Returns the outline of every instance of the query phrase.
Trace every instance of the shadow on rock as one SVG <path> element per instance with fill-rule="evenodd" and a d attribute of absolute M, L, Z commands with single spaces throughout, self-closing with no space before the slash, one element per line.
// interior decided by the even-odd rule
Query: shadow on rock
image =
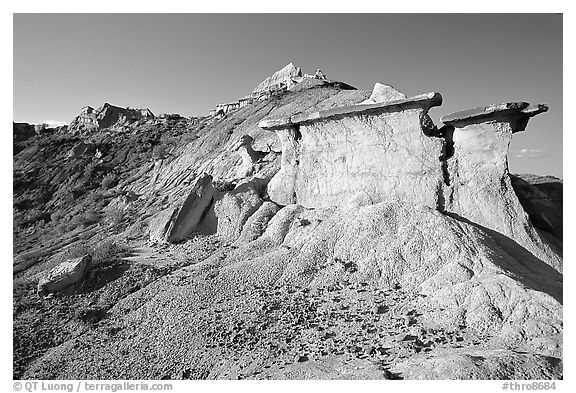
<path fill-rule="evenodd" d="M 563 294 L 562 290 L 563 276 L 553 268 L 535 256 L 529 251 L 510 238 L 498 232 L 475 223 L 465 218 L 454 213 L 445 213 L 450 217 L 456 220 L 473 226 L 481 230 L 492 238 L 502 251 L 510 255 L 513 258 L 492 258 L 492 262 L 496 265 L 512 273 L 517 280 L 527 287 L 545 293 L 549 295 L 562 304 L 563 300 Z"/>
<path fill-rule="evenodd" d="M 77 292 L 85 294 L 96 291 L 100 289 L 109 283 L 118 279 L 130 268 L 130 263 L 119 260 L 116 260 L 100 264 L 92 269 Z"/>

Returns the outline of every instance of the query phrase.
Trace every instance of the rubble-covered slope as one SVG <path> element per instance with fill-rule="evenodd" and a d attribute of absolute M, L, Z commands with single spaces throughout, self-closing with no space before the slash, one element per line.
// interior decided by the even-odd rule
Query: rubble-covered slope
<path fill-rule="evenodd" d="M 523 373 L 537 379 L 560 375 L 556 365 L 561 355 L 561 276 L 545 264 L 527 256 L 474 227 L 429 209 L 408 204 L 382 203 L 348 211 L 301 211 L 299 219 L 310 223 L 303 226 L 293 225 L 283 239 L 274 238 L 276 223 L 272 221 L 261 238 L 241 246 L 225 247 L 208 259 L 172 273 L 117 303 L 97 328 L 50 351 L 36 362 L 26 374 L 27 378 L 120 378 L 127 375 L 137 378 L 216 378 L 257 377 L 263 373 L 268 378 L 283 377 L 282 370 L 306 359 L 317 362 L 364 360 L 373 368 L 367 373 L 374 378 L 386 378 L 386 370 L 401 369 L 402 362 L 419 354 L 429 360 L 447 353 L 455 356 L 468 350 L 525 359 L 523 363 L 501 372 L 501 378 L 512 378 Z M 490 378 L 493 374 L 480 370 L 469 370 L 477 378 Z M 341 371 L 334 367 L 328 375 L 336 378 Z M 438 371 L 440 379 L 451 376 Z M 526 352 L 541 356 L 532 358 Z"/>

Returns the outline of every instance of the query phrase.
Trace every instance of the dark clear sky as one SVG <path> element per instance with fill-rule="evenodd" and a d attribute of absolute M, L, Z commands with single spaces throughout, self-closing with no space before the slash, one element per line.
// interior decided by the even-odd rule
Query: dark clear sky
<path fill-rule="evenodd" d="M 360 89 L 371 89 L 376 81 L 391 84 L 409 96 L 436 90 L 444 96 L 444 104 L 430 112 L 437 124 L 441 115 L 477 106 L 516 100 L 550 104 L 550 111 L 532 119 L 526 132 L 515 134 L 510 153 L 510 172 L 562 175 L 562 15 L 540 14 L 425 14 L 206 14 L 14 14 L 14 121 L 36 123 L 46 120 L 69 123 L 85 104 L 97 107 L 106 102 L 119 106 L 148 107 L 155 113 L 205 114 L 218 103 L 235 100 L 247 94 L 265 77 L 290 62 L 311 74 L 319 67 L 329 78 L 344 81 Z"/>

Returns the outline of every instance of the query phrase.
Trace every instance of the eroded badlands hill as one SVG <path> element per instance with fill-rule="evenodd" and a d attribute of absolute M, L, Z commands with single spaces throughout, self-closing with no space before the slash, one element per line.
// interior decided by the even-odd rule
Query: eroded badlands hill
<path fill-rule="evenodd" d="M 439 93 L 409 97 L 389 86 L 377 84 L 373 91 L 352 90 L 349 85 L 287 71 L 292 82 L 257 98 L 203 118 L 157 117 L 146 111 L 112 113 L 115 107 L 103 106 L 112 124 L 76 119 L 70 127 L 37 134 L 19 125 L 14 158 L 15 260 L 14 347 L 14 378 L 52 379 L 125 378 L 382 378 L 492 378 L 545 379 L 562 377 L 562 183 L 556 179 L 541 180 L 528 176 L 509 177 L 506 158 L 510 137 L 525 128 L 530 117 L 546 111 L 546 106 L 515 102 L 447 116 L 436 126 L 426 112 L 443 102 Z M 94 265 L 83 281 L 48 296 L 37 295 L 37 280 L 65 259 L 91 253 Z"/>

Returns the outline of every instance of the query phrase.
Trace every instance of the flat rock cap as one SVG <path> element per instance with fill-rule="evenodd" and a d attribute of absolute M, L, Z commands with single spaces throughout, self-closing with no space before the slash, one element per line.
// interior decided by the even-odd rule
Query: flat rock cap
<path fill-rule="evenodd" d="M 511 102 L 493 105 L 478 107 L 453 113 L 442 117 L 440 121 L 447 125 L 452 125 L 460 123 L 468 123 L 482 121 L 490 121 L 500 117 L 509 115 L 514 116 L 524 116 L 531 117 L 548 110 L 548 106 L 544 104 L 540 104 L 530 105 L 529 103 L 521 101 L 522 102 Z"/>
<path fill-rule="evenodd" d="M 326 110 L 312 111 L 302 113 L 294 115 L 289 118 L 265 119 L 258 124 L 260 128 L 271 130 L 289 127 L 299 124 L 309 123 L 346 116 L 399 111 L 415 107 L 428 108 L 441 105 L 442 101 L 442 96 L 436 92 L 428 93 L 406 98 L 371 104 L 360 104 L 334 108 Z"/>

